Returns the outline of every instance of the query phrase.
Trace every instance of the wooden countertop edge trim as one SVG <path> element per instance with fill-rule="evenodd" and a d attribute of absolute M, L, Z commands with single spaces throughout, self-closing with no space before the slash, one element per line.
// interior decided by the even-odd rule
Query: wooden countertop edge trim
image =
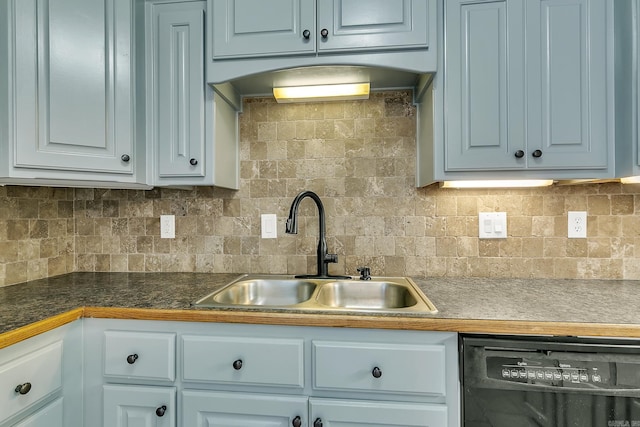
<path fill-rule="evenodd" d="M 482 333 L 499 334 L 577 336 L 640 338 L 640 325 L 628 324 L 536 321 L 430 318 L 426 317 L 368 316 L 331 314 L 325 315 L 319 314 L 275 313 L 231 311 L 183 310 L 168 310 L 119 308 L 85 307 L 85 317 L 150 320 L 209 322 L 330 327 L 370 328 L 375 329 L 400 329 L 430 331 L 441 331 L 465 333 Z"/>
<path fill-rule="evenodd" d="M 84 313 L 84 308 L 80 307 L 33 323 L 2 334 L 0 334 L 0 349 L 4 348 L 40 334 L 72 322 L 83 317 Z"/>
<path fill-rule="evenodd" d="M 139 320 L 207 322 L 296 326 L 339 327 L 381 329 L 394 329 L 469 333 L 535 335 L 580 336 L 627 338 L 640 338 L 640 325 L 628 324 L 504 320 L 430 318 L 426 317 L 369 316 L 330 314 L 310 314 L 263 312 L 204 310 L 85 307 L 80 307 L 5 333 L 0 334 L 0 349 L 82 318 L 95 318 Z"/>

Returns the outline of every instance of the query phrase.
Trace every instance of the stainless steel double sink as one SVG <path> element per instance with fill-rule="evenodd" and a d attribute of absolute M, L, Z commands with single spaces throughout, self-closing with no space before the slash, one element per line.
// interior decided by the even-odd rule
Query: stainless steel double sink
<path fill-rule="evenodd" d="M 349 312 L 354 311 L 396 313 L 409 312 L 436 313 L 437 309 L 412 280 L 405 277 L 374 277 L 370 280 L 348 279 L 336 279 L 296 278 L 284 275 L 243 275 L 218 290 L 195 302 L 194 306 L 199 308 L 230 307 L 242 308 L 251 307 L 258 307 L 262 309 L 282 309 Z"/>

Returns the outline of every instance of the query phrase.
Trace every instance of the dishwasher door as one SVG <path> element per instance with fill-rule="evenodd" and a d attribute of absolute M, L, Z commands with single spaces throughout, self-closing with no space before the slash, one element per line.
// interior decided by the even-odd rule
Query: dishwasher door
<path fill-rule="evenodd" d="M 640 427 L 640 341 L 572 339 L 471 336 L 462 336 L 461 341 L 463 420 L 466 427 Z"/>

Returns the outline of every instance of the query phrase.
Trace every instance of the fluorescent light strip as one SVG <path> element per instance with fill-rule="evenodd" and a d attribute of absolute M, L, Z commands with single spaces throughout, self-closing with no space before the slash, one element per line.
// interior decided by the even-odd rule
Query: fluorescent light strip
<path fill-rule="evenodd" d="M 273 93 L 276 100 L 280 103 L 319 101 L 330 101 L 364 99 L 369 99 L 370 83 L 357 83 L 355 84 L 344 84 L 328 85 L 306 86 L 279 87 L 273 88 Z"/>
<path fill-rule="evenodd" d="M 640 183 L 640 176 L 633 176 L 631 177 L 621 178 L 620 181 L 623 184 L 636 184 Z"/>
<path fill-rule="evenodd" d="M 444 181 L 441 185 L 442 188 L 521 188 L 538 187 L 549 186 L 553 184 L 553 180 L 472 180 L 468 181 L 462 180 L 464 181 Z"/>

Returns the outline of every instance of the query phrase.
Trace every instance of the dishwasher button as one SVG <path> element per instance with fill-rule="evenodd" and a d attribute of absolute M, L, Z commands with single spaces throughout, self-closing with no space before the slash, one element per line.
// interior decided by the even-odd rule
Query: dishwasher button
<path fill-rule="evenodd" d="M 556 371 L 553 375 L 554 375 L 554 380 L 556 380 L 557 381 L 562 379 L 562 374 L 560 372 Z"/>
<path fill-rule="evenodd" d="M 553 372 L 549 371 L 545 371 L 544 376 L 545 376 L 545 380 L 552 380 L 553 378 Z"/>
<path fill-rule="evenodd" d="M 579 382 L 579 374 L 577 373 L 571 373 L 571 381 L 574 382 Z"/>
<path fill-rule="evenodd" d="M 563 380 L 565 381 L 569 381 L 571 378 L 570 373 L 564 372 L 563 371 L 562 376 Z"/>
<path fill-rule="evenodd" d="M 600 375 L 599 374 L 595 374 L 593 375 L 592 376 L 592 381 L 595 383 L 600 383 L 601 381 L 602 380 Z"/>
<path fill-rule="evenodd" d="M 528 379 L 529 379 L 533 380 L 536 379 L 536 371 L 532 370 L 528 370 L 530 371 L 527 371 Z"/>
<path fill-rule="evenodd" d="M 510 376 L 510 370 L 508 369 L 502 369 L 502 377 L 505 378 L 510 378 L 511 374 Z"/>
<path fill-rule="evenodd" d="M 580 376 L 580 381 L 583 382 L 588 382 L 589 380 L 588 375 L 585 373 L 581 373 Z"/>

